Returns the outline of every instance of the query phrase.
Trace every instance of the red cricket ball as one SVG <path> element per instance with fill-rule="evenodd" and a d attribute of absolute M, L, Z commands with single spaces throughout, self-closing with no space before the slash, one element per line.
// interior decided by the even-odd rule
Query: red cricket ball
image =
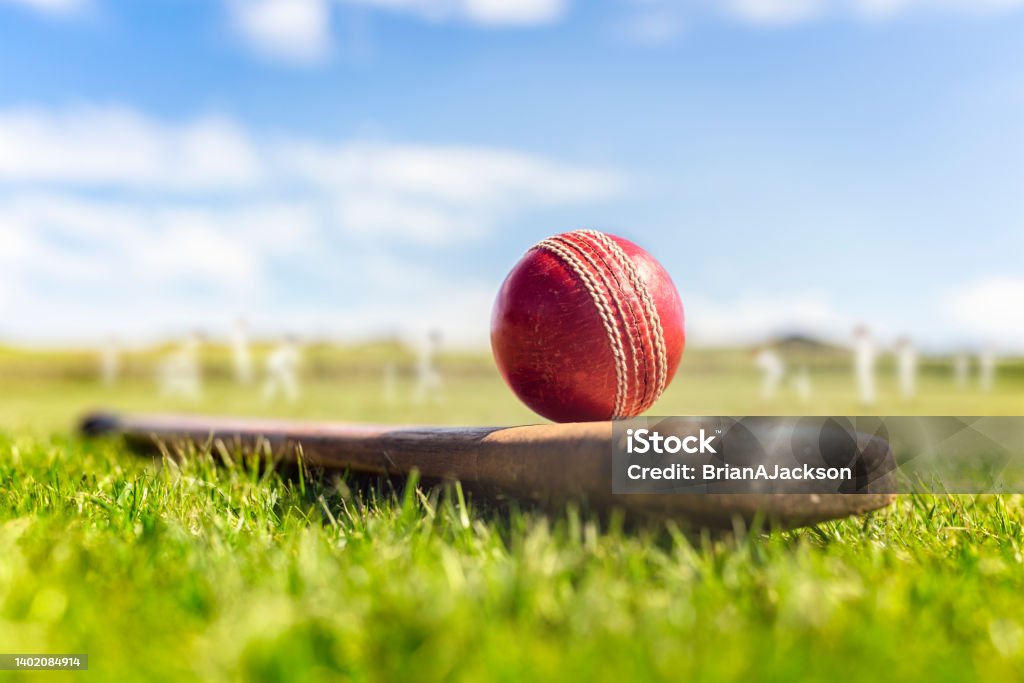
<path fill-rule="evenodd" d="M 592 421 L 638 415 L 651 407 L 675 375 L 685 342 L 683 307 L 679 295 L 667 272 L 649 253 L 626 239 L 590 230 L 579 230 L 547 238 L 530 249 L 507 276 L 498 294 L 491 320 L 491 344 L 500 373 L 519 398 L 538 414 L 557 422 Z"/>

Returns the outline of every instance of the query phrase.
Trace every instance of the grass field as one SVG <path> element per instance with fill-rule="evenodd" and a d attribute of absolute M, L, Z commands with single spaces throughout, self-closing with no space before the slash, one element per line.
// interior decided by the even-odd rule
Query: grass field
<path fill-rule="evenodd" d="M 882 514 L 791 532 L 743 532 L 715 538 L 670 524 L 639 529 L 593 518 L 570 507 L 556 514 L 486 509 L 454 489 L 352 487 L 341 479 L 290 479 L 244 467 L 217 468 L 201 458 L 179 465 L 141 460 L 112 441 L 84 442 L 71 434 L 74 417 L 89 406 L 186 410 L 396 422 L 507 424 L 534 420 L 506 390 L 485 358 L 451 357 L 444 405 L 384 402 L 377 368 L 387 353 L 342 357 L 292 405 L 264 405 L 255 392 L 216 379 L 198 404 L 163 402 L 141 372 L 114 389 L 103 389 L 84 369 L 85 357 L 42 358 L 0 353 L 0 652 L 89 653 L 90 671 L 25 675 L 25 680 L 249 680 L 469 681 L 492 680 L 1017 680 L 1024 667 L 1024 501 L 1019 497 L 905 497 Z M 803 406 L 788 394 L 772 404 L 757 399 L 757 379 L 744 356 L 689 353 L 681 375 L 654 414 L 855 414 L 848 373 L 834 370 L 815 375 L 815 400 Z M 894 399 L 891 378 L 884 377 L 878 414 L 1024 414 L 1024 379 L 1016 365 L 1003 375 L 994 394 L 955 390 L 941 367 L 922 377 L 922 397 L 908 404 Z"/>

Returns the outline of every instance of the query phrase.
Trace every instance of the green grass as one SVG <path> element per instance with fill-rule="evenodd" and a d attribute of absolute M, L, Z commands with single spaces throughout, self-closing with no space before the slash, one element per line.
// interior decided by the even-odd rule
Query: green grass
<path fill-rule="evenodd" d="M 905 497 L 884 513 L 791 532 L 739 532 L 717 538 L 671 524 L 635 528 L 568 508 L 557 513 L 489 509 L 451 489 L 400 488 L 315 477 L 288 479 L 244 465 L 219 469 L 199 452 L 182 464 L 141 460 L 113 441 L 82 441 L 68 433 L 75 414 L 89 405 L 413 422 L 514 423 L 531 419 L 483 363 L 480 370 L 455 375 L 444 406 L 387 405 L 371 371 L 312 383 L 297 406 L 264 405 L 255 394 L 218 381 L 197 406 L 161 402 L 142 378 L 110 391 L 85 378 L 33 380 L 10 373 L 0 396 L 0 652 L 87 652 L 91 671 L 26 675 L 31 680 L 357 680 L 361 681 L 602 680 L 1016 680 L 1024 665 L 1024 500 L 1020 497 Z M 802 407 L 788 396 L 771 405 L 757 400 L 754 374 L 692 362 L 655 413 L 855 413 L 845 373 L 818 378 L 814 404 Z M 951 391 L 947 376 L 926 376 L 922 398 L 908 405 L 889 399 L 878 413 L 1009 414 L 1024 412 L 1024 382 L 1003 382 L 995 395 Z"/>

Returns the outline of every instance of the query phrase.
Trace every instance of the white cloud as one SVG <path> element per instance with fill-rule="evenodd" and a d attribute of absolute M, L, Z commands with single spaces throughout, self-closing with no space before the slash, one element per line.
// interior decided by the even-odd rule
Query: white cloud
<path fill-rule="evenodd" d="M 78 13 L 87 8 L 89 4 L 88 0 L 0 0 L 0 4 L 9 4 L 20 5 L 33 11 L 52 16 L 65 16 Z"/>
<path fill-rule="evenodd" d="M 568 7 L 568 0 L 463 0 L 462 4 L 464 17 L 474 23 L 493 26 L 508 25 L 532 25 L 553 23 L 563 17 Z"/>
<path fill-rule="evenodd" d="M 329 334 L 348 338 L 396 333 L 413 337 L 440 328 L 447 342 L 478 347 L 487 343 L 488 313 L 498 281 L 467 280 L 430 265 L 426 259 L 393 256 L 383 246 L 353 253 L 330 251 L 324 244 L 323 217 L 315 208 L 301 203 L 266 202 L 227 207 L 175 202 L 158 204 L 76 198 L 60 194 L 31 195 L 0 204 L 0 332 L 33 342 L 67 340 L 97 342 L 113 334 L 124 341 L 146 341 L 198 327 L 213 334 L 224 333 L 230 321 L 244 312 L 261 331 Z M 281 282 L 269 276 L 269 267 L 290 255 L 289 263 L 317 270 L 332 293 L 329 304 L 307 303 L 302 295 L 280 303 Z"/>
<path fill-rule="evenodd" d="M 680 0 L 621 0 L 626 13 L 618 28 L 621 35 L 640 43 L 657 44 L 667 42 L 681 34 L 681 28 L 711 17 L 748 25 L 771 28 L 799 25 L 825 19 L 849 19 L 867 21 L 889 21 L 911 14 L 939 13 L 952 14 L 977 14 L 994 13 L 1024 8 L 1024 0 Z"/>
<path fill-rule="evenodd" d="M 331 147 L 306 143 L 286 143 L 277 146 L 276 156 L 285 167 L 310 182 L 335 189 L 353 190 L 361 194 L 384 188 L 399 194 L 433 197 L 444 202 L 471 204 L 554 204 L 588 200 L 615 192 L 620 184 L 618 178 L 608 171 L 581 168 L 507 150 L 472 147 L 352 143 Z"/>
<path fill-rule="evenodd" d="M 887 19 L 913 11 L 976 14 L 1013 10 L 1024 7 L 1024 0 L 848 0 L 849 8 L 853 13 L 876 19 Z"/>
<path fill-rule="evenodd" d="M 337 202 L 337 215 L 340 225 L 360 234 L 402 237 L 424 243 L 438 243 L 450 241 L 455 234 L 463 238 L 478 238 L 490 224 L 490 218 L 473 212 L 434 206 L 399 196 L 381 192 L 374 194 L 350 194 Z"/>
<path fill-rule="evenodd" d="M 726 301 L 697 296 L 688 297 L 685 302 L 685 310 L 688 338 L 699 344 L 742 344 L 757 343 L 781 334 L 800 333 L 815 335 L 842 342 L 846 340 L 856 320 L 838 310 L 824 293 L 815 291 L 804 292 L 767 294 L 745 294 Z"/>
<path fill-rule="evenodd" d="M 83 107 L 61 112 L 24 108 L 0 111 L 0 181 L 85 183 L 93 186 L 150 187 L 165 189 L 220 189 L 252 185 L 263 173 L 262 164 L 251 140 L 237 125 L 223 118 L 206 117 L 181 125 L 167 125 L 145 117 L 129 109 L 114 107 Z"/>
<path fill-rule="evenodd" d="M 297 63 L 312 63 L 320 61 L 328 54 L 330 45 L 330 12 L 327 0 L 228 0 L 228 8 L 234 28 L 249 45 L 267 56 Z"/>
<path fill-rule="evenodd" d="M 1007 11 L 1024 7 L 1024 0 L 730 0 L 724 5 L 728 15 L 743 22 L 764 25 L 782 25 L 802 23 L 830 16 L 838 17 L 849 16 L 877 20 L 887 20 L 911 13 L 944 13 L 975 14 Z"/>
<path fill-rule="evenodd" d="M 489 27 L 536 25 L 550 24 L 562 19 L 568 11 L 570 0 L 338 0 L 341 4 L 366 7 L 420 17 L 435 22 L 457 21 Z"/>
<path fill-rule="evenodd" d="M 975 337 L 1009 346 L 1024 347 L 1024 277 L 1007 275 L 987 278 L 965 286 L 949 295 L 946 300 L 946 310 L 950 319 L 959 329 Z"/>
<path fill-rule="evenodd" d="M 484 235 L 502 221 L 524 210 L 591 201 L 617 193 L 623 184 L 618 175 L 604 169 L 577 166 L 504 149 L 445 145 L 415 145 L 379 142 L 320 142 L 299 138 L 266 139 L 223 117 L 205 117 L 179 124 L 167 124 L 123 108 L 87 107 L 60 112 L 26 109 L 0 111 L 0 183 L 46 185 L 84 189 L 212 194 L 280 191 L 284 187 L 335 206 L 340 228 L 358 234 L 384 233 L 423 242 L 441 242 Z"/>
<path fill-rule="evenodd" d="M 7 291 L 0 299 L 0 318 L 5 332 L 26 340 L 99 339 L 113 332 L 125 338 L 147 338 L 229 318 L 274 295 L 267 273 L 276 260 L 288 255 L 299 261 L 311 256 L 322 219 L 314 207 L 298 202 L 256 200 L 223 206 L 177 200 L 113 200 L 47 193 L 17 196 L 0 202 L 0 288 Z"/>
<path fill-rule="evenodd" d="M 421 340 L 431 331 L 441 331 L 446 342 L 462 346 L 484 347 L 488 344 L 490 312 L 502 273 L 495 273 L 494 277 L 483 279 L 462 277 L 431 266 L 422 259 L 410 260 L 383 253 L 372 253 L 364 256 L 366 296 L 348 298 L 343 311 L 336 311 L 330 319 L 316 321 L 316 327 L 336 330 L 344 335 L 358 334 L 367 336 L 398 334 L 413 342 Z M 386 306 L 379 305 L 382 300 L 388 301 Z"/>
<path fill-rule="evenodd" d="M 519 27 L 551 24 L 560 20 L 567 13 L 569 0 L 225 0 L 232 27 L 251 48 L 265 56 L 296 64 L 314 64 L 323 60 L 331 51 L 332 33 L 332 5 L 364 8 L 409 16 L 435 23 L 459 22 L 484 27 Z"/>
<path fill-rule="evenodd" d="M 328 148 L 307 143 L 289 143 L 276 146 L 275 155 L 281 168 L 336 197 L 341 225 L 355 232 L 406 236 L 426 243 L 478 237 L 489 232 L 501 219 L 530 208 L 586 202 L 618 193 L 623 183 L 617 174 L 601 169 L 583 168 L 506 150 L 466 147 L 353 143 Z"/>
<path fill-rule="evenodd" d="M 729 0 L 725 5 L 727 12 L 734 17 L 747 23 L 770 25 L 782 25 L 802 22 L 819 16 L 828 8 L 828 0 Z"/>
<path fill-rule="evenodd" d="M 242 205 L 216 206 L 175 201 L 97 200 L 62 194 L 35 194 L 8 199 L 0 205 L 0 266 L 23 275 L 44 277 L 49 284 L 62 284 L 73 294 L 76 286 L 96 284 L 115 288 L 120 281 L 134 286 L 162 288 L 172 284 L 199 285 L 230 291 L 252 291 L 260 286 L 261 263 L 288 249 L 287 244 L 300 243 L 316 230 L 317 212 L 311 207 L 297 203 L 255 201 Z"/>
<path fill-rule="evenodd" d="M 335 140 L 324 143 L 307 138 L 261 135 L 224 116 L 168 124 L 123 107 L 85 107 L 63 111 L 32 109 L 0 110 L 0 318 L 5 332 L 35 338 L 117 331 L 126 336 L 157 332 L 215 320 L 261 305 L 280 316 L 289 286 L 288 267 L 331 279 L 341 298 L 336 307 L 304 312 L 308 319 L 332 320 L 338 310 L 347 310 L 353 320 L 434 321 L 467 339 L 466 325 L 457 323 L 470 304 L 449 307 L 450 302 L 479 302 L 492 295 L 497 282 L 483 289 L 449 275 L 412 272 L 404 262 L 389 270 L 393 277 L 376 277 L 382 262 L 365 260 L 366 250 L 402 250 L 428 243 L 439 254 L 466 248 L 530 211 L 604 199 L 622 189 L 622 179 L 613 172 L 498 148 Z M 413 283 L 408 291 L 392 291 L 382 284 L 392 280 Z"/>
<path fill-rule="evenodd" d="M 685 24 L 681 16 L 670 9 L 659 7 L 645 10 L 627 18 L 618 32 L 626 40 L 633 43 L 650 46 L 661 46 L 672 42 L 684 32 Z"/>
<path fill-rule="evenodd" d="M 756 344 L 786 334 L 806 334 L 839 345 L 849 344 L 854 326 L 866 324 L 875 340 L 885 349 L 900 336 L 910 336 L 919 347 L 938 352 L 946 352 L 960 347 L 978 348 L 992 341 L 1003 351 L 1024 350 L 1024 276 L 1000 276 L 977 281 L 940 295 L 910 303 L 897 301 L 888 307 L 875 300 L 858 298 L 839 305 L 827 290 L 765 291 L 739 293 L 730 297 L 713 297 L 683 292 L 688 340 L 700 345 L 739 345 Z"/>
<path fill-rule="evenodd" d="M 914 4 L 914 0 L 857 0 L 853 7 L 856 12 L 865 18 L 882 20 L 892 18 L 912 8 Z"/>

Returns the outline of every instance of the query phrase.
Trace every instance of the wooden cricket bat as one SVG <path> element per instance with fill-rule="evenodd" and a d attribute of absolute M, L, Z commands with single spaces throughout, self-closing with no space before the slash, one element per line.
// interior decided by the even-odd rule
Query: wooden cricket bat
<path fill-rule="evenodd" d="M 120 415 L 97 412 L 82 419 L 81 430 L 85 435 L 120 434 L 134 447 L 151 451 L 159 442 L 171 445 L 189 442 L 202 445 L 219 440 L 228 448 L 253 449 L 264 442 L 281 458 L 293 457 L 299 447 L 306 467 L 405 477 L 415 469 L 426 480 L 460 481 L 479 495 L 506 497 L 543 503 L 578 501 L 603 512 L 619 508 L 632 518 L 670 518 L 696 526 L 730 528 L 739 520 L 747 524 L 759 517 L 769 524 L 789 528 L 863 513 L 883 507 L 895 498 L 881 486 L 876 492 L 849 494 L 786 493 L 612 494 L 612 422 L 600 422 L 503 427 L 409 427 L 175 415 Z M 888 444 L 877 437 L 865 437 L 869 454 L 872 448 L 888 452 Z"/>

